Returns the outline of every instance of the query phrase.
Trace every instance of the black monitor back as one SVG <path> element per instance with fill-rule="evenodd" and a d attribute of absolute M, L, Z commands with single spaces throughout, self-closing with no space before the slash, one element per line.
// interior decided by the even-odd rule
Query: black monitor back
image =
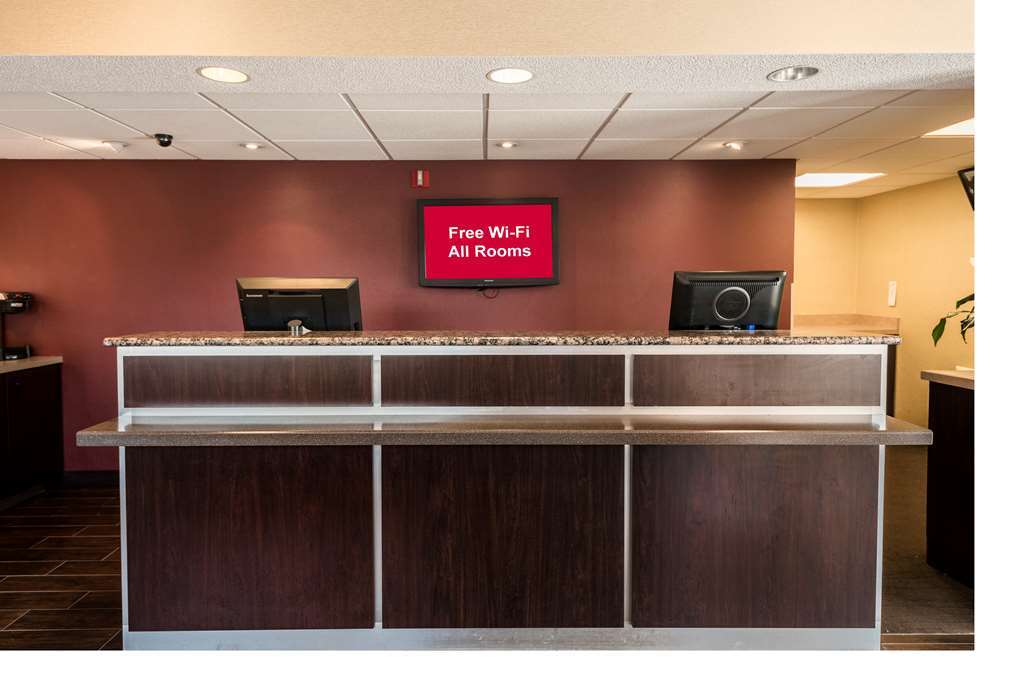
<path fill-rule="evenodd" d="M 671 305 L 669 317 L 669 330 L 731 329 L 777 329 L 783 289 L 787 275 L 786 271 L 753 271 L 733 272 L 725 271 L 691 272 L 678 271 L 674 274 Z"/>
<path fill-rule="evenodd" d="M 357 278 L 293 278 L 258 277 L 237 279 L 237 287 L 244 329 L 248 331 L 288 331 L 290 320 L 300 320 L 306 328 L 316 331 L 349 331 L 362 329 L 360 297 Z"/>

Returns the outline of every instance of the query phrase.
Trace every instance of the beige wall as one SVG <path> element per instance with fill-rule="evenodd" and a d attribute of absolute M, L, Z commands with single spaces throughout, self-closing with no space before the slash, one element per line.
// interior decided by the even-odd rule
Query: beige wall
<path fill-rule="evenodd" d="M 918 424 L 927 424 L 927 383 L 920 379 L 920 370 L 950 368 L 959 365 L 973 366 L 973 335 L 969 332 L 966 345 L 958 335 L 958 325 L 951 325 L 936 348 L 929 335 L 936 320 L 954 307 L 955 300 L 973 291 L 973 212 L 957 178 L 951 178 L 855 200 L 797 200 L 796 207 L 794 313 L 851 313 L 900 317 L 903 342 L 898 351 L 896 394 L 896 416 Z M 897 281 L 897 301 L 894 307 L 887 306 L 888 282 Z M 855 308 L 840 310 L 851 298 Z M 838 279 L 853 278 L 843 285 Z M 833 264 L 833 268 L 823 267 L 824 262 Z"/>
<path fill-rule="evenodd" d="M 810 314 L 845 314 L 856 312 L 857 286 L 857 199 L 807 199 L 797 200 L 795 217 L 794 270 L 795 277 L 792 282 L 793 313 L 801 315 Z"/>
<path fill-rule="evenodd" d="M 35 0 L 0 0 L 0 53 L 11 55 L 384 55 L 556 55 L 962 53 L 973 52 L 973 1 L 965 0 L 866 0 L 808 3 L 801 0 L 719 0 L 701 2 L 673 0 L 515 0 L 218 0 Z"/>

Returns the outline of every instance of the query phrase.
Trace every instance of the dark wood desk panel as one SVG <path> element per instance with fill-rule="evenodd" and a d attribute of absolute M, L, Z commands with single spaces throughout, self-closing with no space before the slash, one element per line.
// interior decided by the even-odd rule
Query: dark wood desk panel
<path fill-rule="evenodd" d="M 412 405 L 539 406 L 621 406 L 624 402 L 624 357 L 620 355 L 466 355 L 462 356 L 416 355 L 412 356 L 383 356 L 382 361 L 382 401 L 385 406 Z"/>
<path fill-rule="evenodd" d="M 236 405 L 369 405 L 372 401 L 371 376 L 372 356 L 258 356 L 148 356 L 128 357 L 124 359 L 124 402 L 126 407 Z"/>
<path fill-rule="evenodd" d="M 724 354 L 720 355 L 639 355 L 634 358 L 633 403 L 637 406 L 665 406 L 680 405 L 703 406 L 810 406 L 821 405 L 878 406 L 881 398 L 881 357 L 877 355 L 830 355 Z"/>
<path fill-rule="evenodd" d="M 931 381 L 929 388 L 929 410 L 928 425 L 934 434 L 934 441 L 928 450 L 926 512 L 926 557 L 929 564 L 971 587 L 974 585 L 974 402 L 975 390 Z"/>
<path fill-rule="evenodd" d="M 372 466 L 371 447 L 289 448 L 220 448 L 151 448 L 126 450 L 126 496 L 128 556 L 128 618 L 131 631 L 179 630 L 372 628 L 373 622 L 373 558 Z"/>
<path fill-rule="evenodd" d="M 35 485 L 59 481 L 64 470 L 63 451 L 62 375 L 62 364 L 51 364 L 0 374 L 0 497 L 25 491 Z"/>
<path fill-rule="evenodd" d="M 623 456 L 621 447 L 587 446 L 413 446 L 383 448 L 383 620 L 385 628 L 623 627 Z"/>
<path fill-rule="evenodd" d="M 633 450 L 633 528 L 632 621 L 636 627 L 721 627 L 776 628 L 875 627 L 877 528 L 878 449 L 874 447 L 791 447 L 639 446 Z"/>

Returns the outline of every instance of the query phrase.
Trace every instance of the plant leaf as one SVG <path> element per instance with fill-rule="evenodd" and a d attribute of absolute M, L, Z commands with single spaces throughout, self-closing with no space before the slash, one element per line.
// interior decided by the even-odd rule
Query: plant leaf
<path fill-rule="evenodd" d="M 962 298 L 956 302 L 956 309 L 960 308 L 964 304 L 974 300 L 975 295 L 976 294 L 972 293 Z"/>
<path fill-rule="evenodd" d="M 932 330 L 931 334 L 935 347 L 940 340 L 945 331 L 946 323 L 947 318 L 941 318 Z"/>

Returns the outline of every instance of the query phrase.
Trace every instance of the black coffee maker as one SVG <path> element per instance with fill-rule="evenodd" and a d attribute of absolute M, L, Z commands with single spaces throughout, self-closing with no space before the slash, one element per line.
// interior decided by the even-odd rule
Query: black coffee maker
<path fill-rule="evenodd" d="M 5 319 L 7 315 L 23 313 L 29 310 L 32 306 L 33 298 L 31 294 L 23 292 L 6 292 L 0 291 L 0 361 L 24 359 L 31 356 L 31 350 L 28 345 L 11 347 L 7 347 L 5 335 Z"/>

